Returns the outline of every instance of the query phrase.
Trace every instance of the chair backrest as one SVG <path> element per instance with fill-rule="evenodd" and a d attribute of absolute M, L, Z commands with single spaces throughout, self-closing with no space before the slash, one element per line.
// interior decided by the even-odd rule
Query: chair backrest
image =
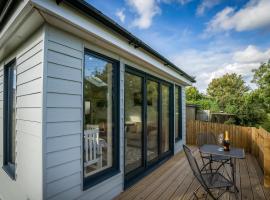
<path fill-rule="evenodd" d="M 201 146 L 205 144 L 217 144 L 217 140 L 214 134 L 212 133 L 198 133 L 197 136 L 197 145 L 200 146 Z"/>
<path fill-rule="evenodd" d="M 202 177 L 202 175 L 197 162 L 191 151 L 189 147 L 185 145 L 183 145 L 183 148 L 188 161 L 194 175 L 203 187 L 206 187 L 206 185 Z"/>
<path fill-rule="evenodd" d="M 85 151 L 85 160 L 86 164 L 88 162 L 90 163 L 91 161 L 95 162 L 99 157 L 100 152 L 99 139 L 99 129 L 97 128 L 92 128 L 89 130 L 85 130 L 84 133 L 84 137 L 85 145 L 84 144 Z"/>

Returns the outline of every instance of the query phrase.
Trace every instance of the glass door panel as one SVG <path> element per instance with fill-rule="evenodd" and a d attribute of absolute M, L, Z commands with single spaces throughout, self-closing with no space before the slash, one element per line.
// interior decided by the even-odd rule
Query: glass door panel
<path fill-rule="evenodd" d="M 125 172 L 126 174 L 142 166 L 143 161 L 142 158 L 143 141 L 142 140 L 143 136 L 142 115 L 143 102 L 142 93 L 142 84 L 143 78 L 126 72 L 125 77 L 125 134 Z"/>
<path fill-rule="evenodd" d="M 147 137 L 147 161 L 150 161 L 158 157 L 158 107 L 158 102 L 159 104 L 158 97 L 159 97 L 158 92 L 159 87 L 157 82 L 149 80 L 147 80 L 147 87 L 146 91 L 147 99 L 147 127 L 146 131 Z"/>
<path fill-rule="evenodd" d="M 162 102 L 162 123 L 161 144 L 161 153 L 167 152 L 169 149 L 169 137 L 170 125 L 169 120 L 170 118 L 169 113 L 169 109 L 170 91 L 168 86 L 164 85 L 161 86 Z"/>

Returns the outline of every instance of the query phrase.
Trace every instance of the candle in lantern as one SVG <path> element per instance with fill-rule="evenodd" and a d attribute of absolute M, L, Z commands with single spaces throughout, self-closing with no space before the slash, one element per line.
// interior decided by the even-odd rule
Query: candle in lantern
<path fill-rule="evenodd" d="M 225 131 L 225 136 L 224 140 L 229 141 L 229 135 L 228 131 Z"/>

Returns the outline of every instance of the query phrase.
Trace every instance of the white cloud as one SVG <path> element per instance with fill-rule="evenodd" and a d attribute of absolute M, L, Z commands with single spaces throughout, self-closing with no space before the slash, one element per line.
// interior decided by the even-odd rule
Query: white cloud
<path fill-rule="evenodd" d="M 269 59 L 270 57 L 270 49 L 263 52 L 259 50 L 254 46 L 253 45 L 249 45 L 244 51 L 239 51 L 235 52 L 234 57 L 233 57 L 236 62 L 247 63 L 251 63 L 265 61 Z"/>
<path fill-rule="evenodd" d="M 158 6 L 156 1 L 154 0 L 127 0 L 127 3 L 134 9 L 138 16 L 137 17 L 133 22 L 133 25 L 138 27 L 142 29 L 145 29 L 151 26 L 153 17 L 161 12 L 160 8 Z"/>
<path fill-rule="evenodd" d="M 213 78 L 219 77 L 227 73 L 234 73 L 241 74 L 248 85 L 254 89 L 255 85 L 250 83 L 252 79 L 252 74 L 251 70 L 259 67 L 262 62 L 266 62 L 270 57 L 270 49 L 264 50 L 266 51 L 261 51 L 254 46 L 249 45 L 244 49 L 242 51 L 238 50 L 227 51 L 218 51 L 215 49 L 210 49 L 206 51 L 190 50 L 174 56 L 172 60 L 185 71 L 192 75 L 196 76 L 196 82 L 195 86 L 199 88 L 201 91 L 206 92 L 207 87 Z"/>
<path fill-rule="evenodd" d="M 177 3 L 181 3 L 179 4 L 184 5 L 189 3 L 193 1 L 194 0 L 157 0 L 158 2 L 167 3 L 167 4 L 176 2 Z"/>
<path fill-rule="evenodd" d="M 194 0 L 178 0 L 181 5 L 184 5 L 189 3 Z"/>
<path fill-rule="evenodd" d="M 203 0 L 199 6 L 197 7 L 196 14 L 200 16 L 204 14 L 206 10 L 208 10 L 212 8 L 220 3 L 221 3 L 222 0 Z"/>
<path fill-rule="evenodd" d="M 235 10 L 237 9 L 231 7 L 227 7 L 215 15 L 213 19 L 208 23 L 207 27 L 206 32 L 217 32 L 225 30 L 226 31 L 231 30 L 235 30 L 239 32 L 242 31 L 252 30 L 260 28 L 269 28 L 270 26 L 270 1 L 268 0 L 250 0 L 242 9 L 238 10 Z"/>
<path fill-rule="evenodd" d="M 125 16 L 126 18 L 124 11 L 126 10 L 123 9 L 119 9 L 121 10 L 117 10 L 116 15 L 120 20 L 123 24 L 125 20 Z"/>

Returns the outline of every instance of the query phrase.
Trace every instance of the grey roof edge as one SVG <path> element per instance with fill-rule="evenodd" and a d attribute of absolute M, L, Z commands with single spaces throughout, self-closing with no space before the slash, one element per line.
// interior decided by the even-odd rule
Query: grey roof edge
<path fill-rule="evenodd" d="M 148 52 L 157 58 L 163 61 L 165 66 L 169 66 L 175 70 L 181 75 L 186 78 L 190 81 L 194 83 L 196 82 L 195 78 L 189 75 L 167 59 L 155 50 L 138 38 L 121 26 L 110 18 L 105 15 L 100 11 L 85 1 L 81 0 L 56 0 L 57 5 L 58 4 L 62 2 L 66 3 L 76 8 L 87 15 L 90 16 L 98 21 L 108 27 L 112 30 L 128 40 L 130 44 L 134 45 L 135 48 L 141 48 Z"/>

